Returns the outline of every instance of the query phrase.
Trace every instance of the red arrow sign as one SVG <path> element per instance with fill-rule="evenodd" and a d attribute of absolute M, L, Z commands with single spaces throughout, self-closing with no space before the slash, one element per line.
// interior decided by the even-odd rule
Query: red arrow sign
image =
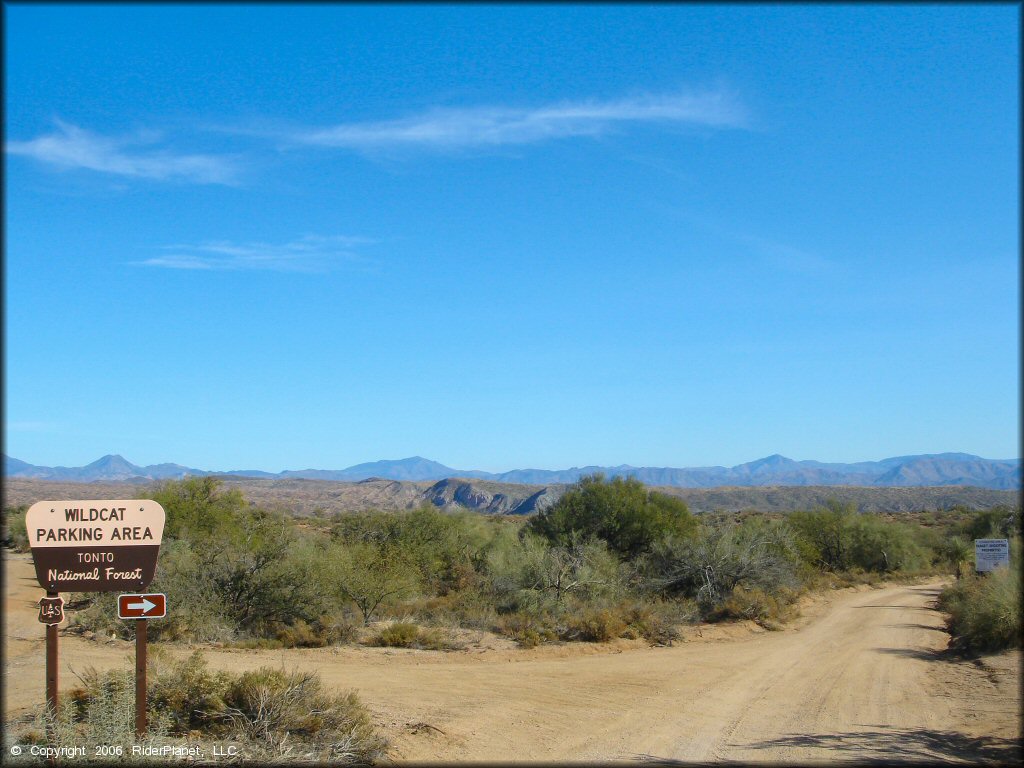
<path fill-rule="evenodd" d="M 150 594 L 123 594 L 118 596 L 118 617 L 122 619 L 145 619 L 166 617 L 166 595 L 161 593 L 152 593 Z"/>

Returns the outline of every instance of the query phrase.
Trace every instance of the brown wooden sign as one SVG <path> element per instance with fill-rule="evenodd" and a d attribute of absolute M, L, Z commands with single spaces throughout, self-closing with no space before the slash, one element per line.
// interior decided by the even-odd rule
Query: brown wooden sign
<path fill-rule="evenodd" d="M 157 502 L 150 500 L 79 500 L 73 501 L 43 501 L 33 504 L 26 513 L 26 527 L 39 584 L 49 592 L 137 591 L 149 584 L 154 576 L 165 520 L 164 510 Z"/>

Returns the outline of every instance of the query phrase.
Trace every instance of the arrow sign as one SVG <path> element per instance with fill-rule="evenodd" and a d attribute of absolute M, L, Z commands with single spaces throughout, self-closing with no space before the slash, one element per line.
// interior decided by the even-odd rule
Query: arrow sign
<path fill-rule="evenodd" d="M 166 596 L 160 592 L 150 594 L 123 594 L 118 596 L 118 617 L 122 619 L 140 619 L 161 618 L 166 616 Z"/>

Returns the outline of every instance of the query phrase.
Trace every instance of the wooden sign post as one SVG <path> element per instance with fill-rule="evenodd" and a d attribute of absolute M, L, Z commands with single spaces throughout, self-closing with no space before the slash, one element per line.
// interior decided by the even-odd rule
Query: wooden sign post
<path fill-rule="evenodd" d="M 165 512 L 158 502 L 150 500 L 76 500 L 72 501 L 41 501 L 32 505 L 26 513 L 26 527 L 38 581 L 47 593 L 40 603 L 40 621 L 46 624 L 46 686 L 47 708 L 56 716 L 58 704 L 58 625 L 64 618 L 61 591 L 94 592 L 129 590 L 136 592 L 149 584 L 154 577 L 165 520 Z M 136 734 L 140 739 L 146 731 L 146 621 L 136 621 Z M 148 619 L 147 608 L 136 619 Z"/>
<path fill-rule="evenodd" d="M 152 594 L 124 594 L 118 596 L 118 615 L 119 619 L 134 620 L 136 636 L 136 736 L 141 739 L 145 735 L 147 701 L 146 684 L 148 620 L 152 618 L 163 618 L 166 614 L 166 596 L 160 592 Z"/>

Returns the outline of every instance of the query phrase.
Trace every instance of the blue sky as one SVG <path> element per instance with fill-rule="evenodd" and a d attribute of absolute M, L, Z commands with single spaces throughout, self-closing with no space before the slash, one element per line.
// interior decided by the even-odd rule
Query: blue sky
<path fill-rule="evenodd" d="M 7 4 L 5 12 L 5 452 L 33 464 L 78 465 L 115 452 L 139 464 L 173 461 L 208 469 L 339 468 L 364 461 L 422 455 L 462 469 L 558 468 L 590 464 L 663 466 L 732 465 L 777 452 L 798 460 L 853 461 L 960 450 L 992 458 L 1019 457 L 1019 8 L 1013 5 L 965 6 L 654 5 L 400 6 L 145 5 L 112 7 Z"/>

